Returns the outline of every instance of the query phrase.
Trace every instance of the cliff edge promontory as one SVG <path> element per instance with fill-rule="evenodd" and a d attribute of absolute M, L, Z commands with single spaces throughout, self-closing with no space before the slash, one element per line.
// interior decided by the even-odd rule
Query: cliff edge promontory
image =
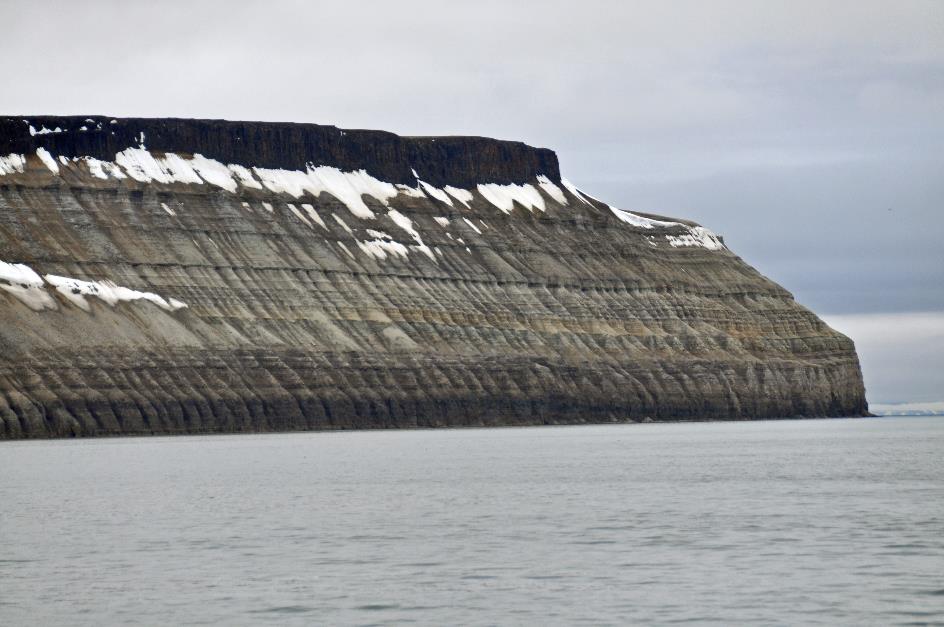
<path fill-rule="evenodd" d="M 854 345 L 737 256 L 711 231 L 688 221 L 630 212 L 596 200 L 561 177 L 555 153 L 517 143 L 474 137 L 413 137 L 316 125 L 206 120 L 25 116 L 0 118 L 0 438 L 367 428 L 553 424 L 639 420 L 746 419 L 804 416 L 855 416 L 868 412 Z"/>

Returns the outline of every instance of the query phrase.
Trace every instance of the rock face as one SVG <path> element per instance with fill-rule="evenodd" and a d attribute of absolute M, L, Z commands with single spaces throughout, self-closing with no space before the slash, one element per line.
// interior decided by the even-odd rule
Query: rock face
<path fill-rule="evenodd" d="M 470 137 L 416 138 L 314 125 L 201 120 L 23 117 L 0 119 L 0 438 L 325 429 L 552 424 L 637 420 L 747 419 L 801 416 L 855 416 L 868 412 L 854 345 L 727 249 L 719 237 L 691 222 L 622 211 L 590 197 L 561 178 L 555 153 L 517 143 Z"/>

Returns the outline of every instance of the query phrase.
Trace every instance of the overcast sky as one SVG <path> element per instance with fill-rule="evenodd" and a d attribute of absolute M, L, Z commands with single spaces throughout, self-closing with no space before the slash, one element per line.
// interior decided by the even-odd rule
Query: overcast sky
<path fill-rule="evenodd" d="M 733 250 L 858 340 L 872 402 L 941 400 L 944 360 L 944 1 L 693 2 L 555 1 L 278 1 L 173 2 L 0 0 L 0 57 L 3 61 L 0 113 L 200 117 L 326 123 L 348 128 L 379 128 L 403 134 L 472 134 L 519 140 L 557 150 L 565 175 L 590 193 L 620 207 L 695 219 L 723 235 Z M 894 382 L 869 375 L 893 363 L 902 370 Z M 873 342 L 889 326 L 905 336 L 899 343 Z M 908 352 L 909 342 L 936 350 Z M 912 312 L 924 312 L 918 325 Z"/>

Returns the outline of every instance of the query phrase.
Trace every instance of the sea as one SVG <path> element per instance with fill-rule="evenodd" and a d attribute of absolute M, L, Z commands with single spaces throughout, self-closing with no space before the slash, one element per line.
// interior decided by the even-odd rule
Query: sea
<path fill-rule="evenodd" d="M 162 437 L 0 442 L 0 625 L 677 625 L 944 625 L 944 417 L 892 418 Z"/>

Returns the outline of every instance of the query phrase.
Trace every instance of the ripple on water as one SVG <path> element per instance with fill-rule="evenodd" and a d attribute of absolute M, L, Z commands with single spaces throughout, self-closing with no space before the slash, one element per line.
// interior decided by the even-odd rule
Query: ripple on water
<path fill-rule="evenodd" d="M 317 608 L 299 605 L 289 605 L 285 606 L 278 606 L 252 610 L 249 610 L 249 613 L 256 614 L 298 614 L 314 612 Z"/>
<path fill-rule="evenodd" d="M 383 603 L 375 603 L 371 604 L 368 604 L 357 606 L 353 609 L 364 611 L 381 611 L 397 609 L 401 607 L 399 604 L 391 603 L 387 604 Z"/>

